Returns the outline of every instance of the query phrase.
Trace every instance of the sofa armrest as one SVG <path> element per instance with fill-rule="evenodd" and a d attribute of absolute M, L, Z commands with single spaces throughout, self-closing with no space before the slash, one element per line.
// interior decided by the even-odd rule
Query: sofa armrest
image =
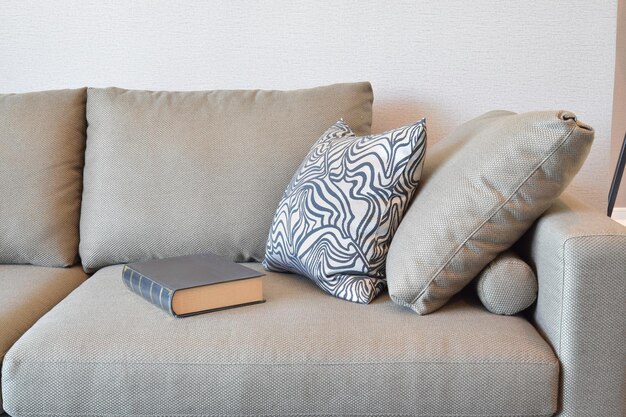
<path fill-rule="evenodd" d="M 544 214 L 518 244 L 517 250 L 536 271 L 539 283 L 539 291 L 536 306 L 531 314 L 536 326 L 553 348 L 561 363 L 561 383 L 559 399 L 559 417 L 592 416 L 626 416 L 626 228 L 570 196 L 562 196 L 553 207 Z"/>

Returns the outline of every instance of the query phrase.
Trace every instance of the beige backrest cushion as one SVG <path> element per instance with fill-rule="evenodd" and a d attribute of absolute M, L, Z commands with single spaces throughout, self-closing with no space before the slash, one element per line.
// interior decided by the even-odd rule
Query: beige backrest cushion
<path fill-rule="evenodd" d="M 242 91 L 168 92 L 132 91 L 115 88 L 89 89 L 87 107 L 88 131 L 81 225 L 80 253 L 85 270 L 93 270 L 106 265 L 157 257 L 164 257 L 210 251 L 238 261 L 262 260 L 272 218 L 280 199 L 294 172 L 317 138 L 342 116 L 358 134 L 369 134 L 371 125 L 372 89 L 368 82 L 329 86 L 295 91 Z"/>
<path fill-rule="evenodd" d="M 86 89 L 49 91 L 19 94 L 0 94 L 0 264 L 30 264 L 55 267 L 72 265 L 76 262 L 79 238 L 79 221 L 86 123 L 85 118 Z"/>
<path fill-rule="evenodd" d="M 398 229 L 391 245 L 387 260 L 387 277 L 390 295 L 397 303 L 411 308 L 419 314 L 429 313 L 437 309 L 475 277 L 498 254 L 512 245 L 557 198 L 581 167 L 590 149 L 594 134 L 591 128 L 577 121 L 572 113 L 561 111 L 548 111 L 519 114 L 495 110 L 462 125 L 451 134 L 428 150 L 423 176 L 424 182 Z"/>

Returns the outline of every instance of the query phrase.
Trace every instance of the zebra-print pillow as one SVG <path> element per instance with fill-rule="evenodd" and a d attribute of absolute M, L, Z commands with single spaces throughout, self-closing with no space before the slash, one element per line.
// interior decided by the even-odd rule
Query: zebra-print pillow
<path fill-rule="evenodd" d="M 267 270 L 298 273 L 312 280 L 325 291 L 340 298 L 361 303 L 368 303 L 385 288 L 385 263 L 389 245 L 420 179 L 426 147 L 426 132 L 424 119 L 414 124 L 375 135 L 357 137 L 344 121 L 340 120 L 322 135 L 315 144 L 293 177 L 278 206 L 270 231 L 263 265 Z"/>

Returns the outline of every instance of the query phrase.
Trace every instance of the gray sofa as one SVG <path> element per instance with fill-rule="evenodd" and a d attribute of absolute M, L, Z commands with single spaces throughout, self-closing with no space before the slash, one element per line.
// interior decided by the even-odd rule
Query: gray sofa
<path fill-rule="evenodd" d="M 13 227 L 4 227 L 0 251 L 7 253 L 0 268 L 2 375 L 2 406 L 10 416 L 547 416 L 625 416 L 626 407 L 626 229 L 570 196 L 562 196 L 513 247 L 537 272 L 539 291 L 537 302 L 525 315 L 503 316 L 490 313 L 466 290 L 439 310 L 423 317 L 391 301 L 386 293 L 365 306 L 330 297 L 311 282 L 294 274 L 268 273 L 264 279 L 267 303 L 182 319 L 171 318 L 123 287 L 120 265 L 131 260 L 201 251 L 218 252 L 257 269 L 276 201 L 322 126 L 330 125 L 338 115 L 366 134 L 371 123 L 371 87 L 365 82 L 289 92 L 136 93 L 113 89 L 76 90 L 52 93 L 52 100 L 29 97 L 21 112 L 58 108 L 62 96 L 78 98 L 66 105 L 76 110 L 74 130 L 51 129 L 71 123 L 67 115 L 54 118 L 46 129 L 24 122 L 21 130 L 55 141 L 87 141 L 73 150 L 76 158 L 67 164 L 69 150 L 44 156 L 52 171 L 69 166 L 83 176 L 49 176 L 34 179 L 51 185 L 70 181 L 52 195 L 70 191 L 74 194 L 38 205 L 55 212 L 44 227 L 34 228 L 32 202 L 24 197 L 36 184 L 15 194 L 25 206 L 10 211 Z M 15 168 L 34 162 L 22 149 L 11 158 Z M 31 225 L 27 236 L 15 237 L 14 251 L 6 249 L 20 225 Z M 58 208 L 78 198 L 78 210 Z M 28 183 L 34 175 L 21 178 L 18 171 L 11 181 Z M 50 199 L 50 193 L 31 193 L 30 199 Z M 5 142 L 17 137 L 13 131 L 0 135 Z M 0 220 L 6 220 L 8 209 L 0 207 Z M 76 263 L 78 256 L 89 277 Z"/>

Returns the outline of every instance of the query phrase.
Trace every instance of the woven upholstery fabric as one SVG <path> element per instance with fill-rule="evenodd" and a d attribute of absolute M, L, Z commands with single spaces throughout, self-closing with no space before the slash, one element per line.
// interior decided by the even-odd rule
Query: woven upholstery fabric
<path fill-rule="evenodd" d="M 80 255 L 85 269 L 90 270 L 116 263 L 204 252 L 211 252 L 236 260 L 262 260 L 273 214 L 289 181 L 311 146 L 328 127 L 343 117 L 358 134 L 369 134 L 373 99 L 371 85 L 365 82 L 290 91 L 251 91 L 163 92 L 133 91 L 114 88 L 89 90 L 87 107 L 88 133 L 81 224 Z"/>
<path fill-rule="evenodd" d="M 419 183 L 426 149 L 426 136 L 425 119 L 415 123 L 375 135 L 357 136 L 342 119 L 325 132 L 314 145 L 294 175 L 279 204 L 271 226 L 263 265 L 266 269 L 279 272 L 295 272 L 307 277 L 328 293 L 353 302 L 368 303 L 385 288 L 385 262 L 390 242 Z"/>
<path fill-rule="evenodd" d="M 266 303 L 177 320 L 124 288 L 121 266 L 113 266 L 100 270 L 25 334 L 4 359 L 3 380 L 6 411 L 17 416 L 250 416 L 393 416 L 549 416 L 556 408 L 559 366 L 550 348 L 527 320 L 517 316 L 497 316 L 486 311 L 478 304 L 458 299 L 431 316 L 419 317 L 381 295 L 368 305 L 344 302 L 323 292 L 310 280 L 293 274 L 269 273 L 264 277 Z M 249 266 L 262 271 L 258 263 Z"/>
<path fill-rule="evenodd" d="M 18 94 L 0 94 L 0 264 L 31 264 L 43 266 L 68 266 L 74 264 L 77 259 L 79 237 L 79 221 L 85 139 L 85 111 L 86 89 L 77 89 Z"/>
<path fill-rule="evenodd" d="M 439 308 L 473 279 L 488 263 L 518 240 L 532 224 L 558 197 L 581 167 L 590 149 L 594 134 L 591 128 L 577 121 L 573 114 L 565 111 L 549 111 L 518 114 L 502 111 L 494 111 L 463 124 L 450 135 L 429 149 L 423 176 L 423 181 L 392 242 L 387 260 L 387 279 L 390 293 L 393 300 L 421 314 L 427 314 Z"/>
<path fill-rule="evenodd" d="M 490 312 L 497 314 L 511 315 L 519 313 L 532 305 L 536 299 L 538 288 L 537 279 L 531 267 L 512 251 L 506 251 L 498 256 L 486 266 L 476 279 L 476 289 L 479 299 Z"/>
<path fill-rule="evenodd" d="M 16 340 L 43 315 L 85 280 L 86 276 L 80 267 L 64 268 L 57 268 L 39 267 L 27 265 L 0 265 L 0 326 L 0 361 Z M 2 404 L 2 397 L 0 393 L 0 407 Z"/>
<path fill-rule="evenodd" d="M 525 236 L 517 249 L 535 270 L 539 281 L 539 293 L 533 316 L 535 323 L 558 355 L 562 368 L 559 417 L 603 416 L 626 416 L 626 289 L 626 228 L 570 196 L 566 194 L 547 212 Z"/>

